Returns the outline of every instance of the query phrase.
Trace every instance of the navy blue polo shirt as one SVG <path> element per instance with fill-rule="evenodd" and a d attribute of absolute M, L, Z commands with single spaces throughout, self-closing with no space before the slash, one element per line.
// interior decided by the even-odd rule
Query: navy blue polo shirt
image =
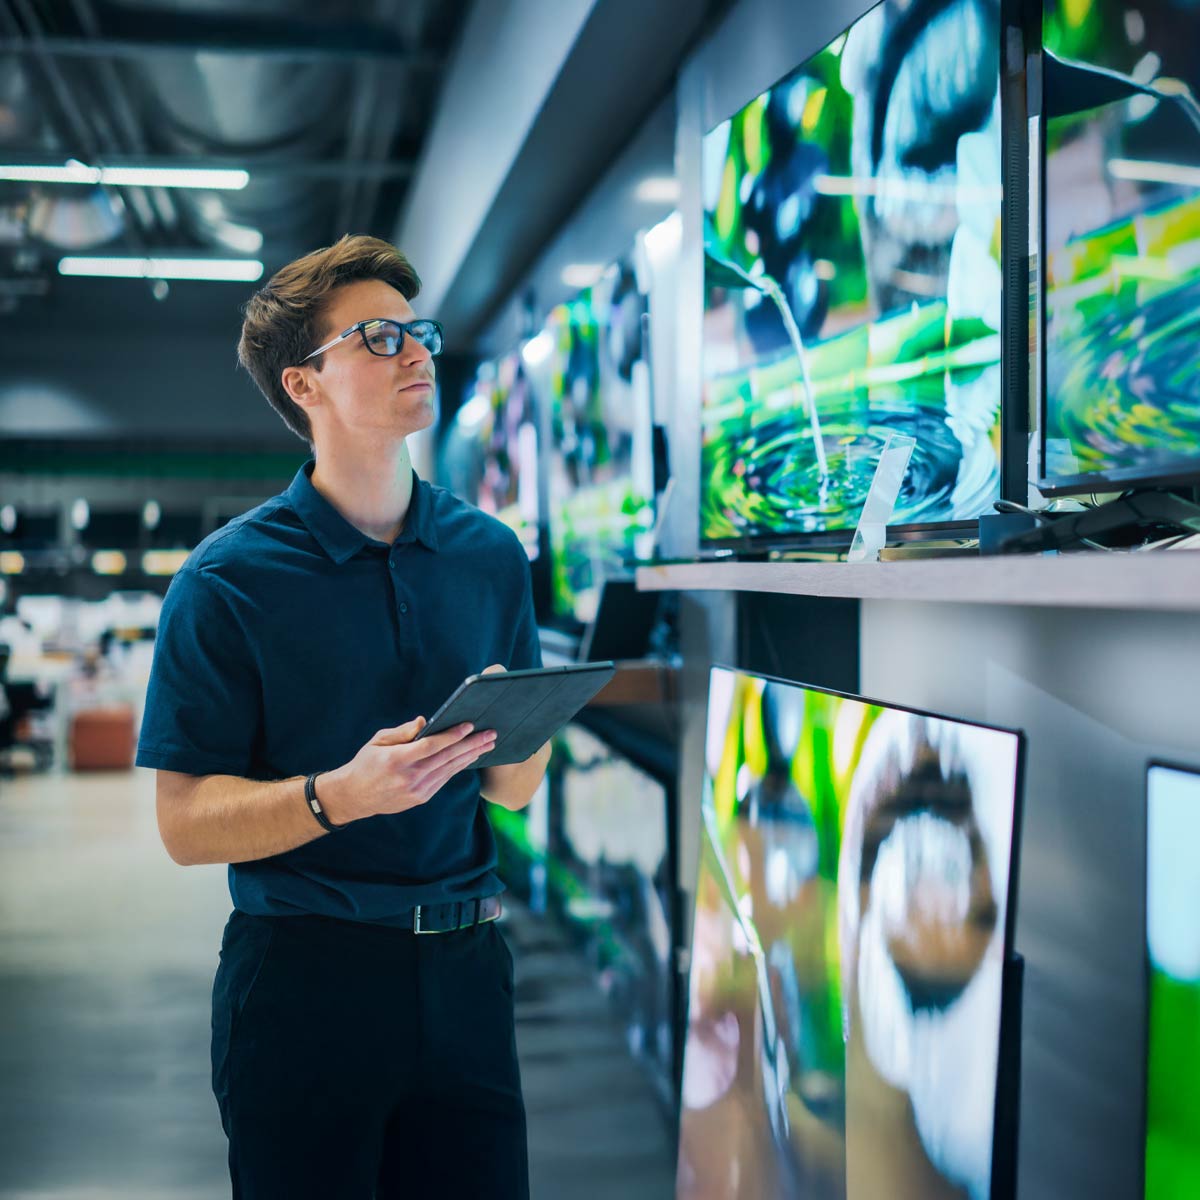
<path fill-rule="evenodd" d="M 193 775 L 222 774 L 268 781 L 304 775 L 345 765 L 377 731 L 434 713 L 465 677 L 497 662 L 512 670 L 541 666 L 528 562 L 517 536 L 502 523 L 416 476 L 404 528 L 390 546 L 354 528 L 312 485 L 309 461 L 286 491 L 230 522 L 199 544 L 172 582 L 162 609 L 136 764 Z M 413 905 L 483 897 L 500 891 L 495 846 L 480 794 L 480 772 L 470 769 L 455 776 L 428 803 L 400 814 L 371 816 L 278 856 L 229 866 L 229 884 L 235 908 L 258 915 L 320 914 L 368 922 L 396 923 Z"/>

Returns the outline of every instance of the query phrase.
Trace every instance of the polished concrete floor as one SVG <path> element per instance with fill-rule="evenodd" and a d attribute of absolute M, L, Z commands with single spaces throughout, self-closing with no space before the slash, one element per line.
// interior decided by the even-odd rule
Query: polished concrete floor
<path fill-rule="evenodd" d="M 0 1200 L 210 1200 L 229 1195 L 224 1140 L 209 1083 L 209 993 L 229 904 L 223 867 L 177 868 L 162 849 L 155 826 L 152 772 L 0 778 Z M 514 907 L 505 924 L 516 962 L 517 1028 L 529 1122 L 533 1200 L 670 1200 L 674 1168 L 670 1131 L 586 969 L 551 927 Z"/>

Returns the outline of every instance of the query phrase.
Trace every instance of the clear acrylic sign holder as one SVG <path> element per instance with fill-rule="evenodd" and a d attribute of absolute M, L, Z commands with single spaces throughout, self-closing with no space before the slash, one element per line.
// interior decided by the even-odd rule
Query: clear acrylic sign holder
<path fill-rule="evenodd" d="M 847 562 L 878 562 L 879 553 L 886 543 L 886 533 L 917 441 L 912 435 L 889 434 L 881 452 L 874 476 L 861 512 Z"/>

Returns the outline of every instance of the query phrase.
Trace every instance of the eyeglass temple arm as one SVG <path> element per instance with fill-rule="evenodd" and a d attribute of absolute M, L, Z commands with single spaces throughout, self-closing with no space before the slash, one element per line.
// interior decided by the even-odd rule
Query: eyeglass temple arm
<path fill-rule="evenodd" d="M 331 348 L 352 334 L 360 327 L 357 324 L 344 331 L 328 342 L 314 350 L 300 362 L 305 362 Z"/>

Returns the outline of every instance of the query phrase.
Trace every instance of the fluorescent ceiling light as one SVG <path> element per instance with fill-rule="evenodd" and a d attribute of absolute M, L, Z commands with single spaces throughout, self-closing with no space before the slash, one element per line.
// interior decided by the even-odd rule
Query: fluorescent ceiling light
<path fill-rule="evenodd" d="M 242 190 L 250 183 L 248 171 L 236 169 L 137 167 L 92 167 L 73 161 L 63 166 L 0 164 L 0 180 L 62 184 L 131 186 L 215 190 Z"/>
<path fill-rule="evenodd" d="M 1108 170 L 1114 177 L 1131 181 L 1173 184 L 1196 188 L 1200 187 L 1200 168 L 1164 162 L 1113 158 L 1108 163 Z"/>
<path fill-rule="evenodd" d="M 217 239 L 230 249 L 241 254 L 256 254 L 261 250 L 264 240 L 262 232 L 254 228 L 222 220 L 215 224 L 214 232 Z"/>
<path fill-rule="evenodd" d="M 262 261 L 245 259 L 179 258 L 86 257 L 63 257 L 59 263 L 59 273 L 65 276 L 95 276 L 129 278 L 210 280 L 217 281 L 257 281 L 263 273 Z"/>
<path fill-rule="evenodd" d="M 679 200 L 681 192 L 679 180 L 672 176 L 652 176 L 644 179 L 636 186 L 635 194 L 636 200 L 651 203 L 676 204 Z"/>
<path fill-rule="evenodd" d="M 596 283 L 603 275 L 606 265 L 602 263 L 572 263 L 564 267 L 561 273 L 562 282 L 569 287 L 583 289 L 590 287 Z"/>

